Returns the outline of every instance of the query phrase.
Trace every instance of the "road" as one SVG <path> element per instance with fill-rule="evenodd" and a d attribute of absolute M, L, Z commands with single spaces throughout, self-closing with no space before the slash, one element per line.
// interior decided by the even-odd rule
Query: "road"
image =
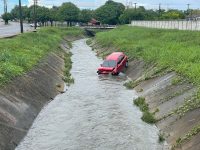
<path fill-rule="evenodd" d="M 5 23 L 0 21 L 0 38 L 2 38 L 12 36 L 18 34 L 20 34 L 20 24 L 16 22 L 9 22 L 9 25 L 5 25 L 3 24 Z M 33 28 L 29 26 L 30 25 L 25 23 L 24 26 L 24 32 L 30 31 L 34 29 Z"/>
<path fill-rule="evenodd" d="M 44 108 L 34 122 L 26 137 L 16 149 L 17 150 L 164 150 L 164 145 L 158 143 L 158 130 L 156 126 L 145 123 L 141 120 L 142 114 L 138 108 L 133 105 L 133 98 L 137 97 L 136 93 L 132 90 L 128 90 L 122 85 L 127 78 L 125 74 L 120 73 L 119 76 L 103 75 L 97 76 L 96 69 L 102 62 L 102 60 L 96 57 L 94 53 L 89 46 L 86 45 L 86 39 L 74 41 L 71 51 L 73 53 L 72 58 L 73 64 L 71 72 L 75 80 L 75 83 L 69 87 L 66 93 L 59 95 Z"/>

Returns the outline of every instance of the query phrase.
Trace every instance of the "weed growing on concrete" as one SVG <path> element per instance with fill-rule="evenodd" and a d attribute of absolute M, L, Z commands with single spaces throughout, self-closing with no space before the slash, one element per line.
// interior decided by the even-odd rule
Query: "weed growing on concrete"
<path fill-rule="evenodd" d="M 69 41 L 67 41 L 67 43 L 70 49 L 71 47 L 72 49 L 72 43 Z"/>
<path fill-rule="evenodd" d="M 145 122 L 148 123 L 152 124 L 157 122 L 156 121 L 154 114 L 155 116 L 155 113 L 153 113 L 149 112 L 149 108 L 147 103 L 145 102 L 145 98 L 141 97 L 138 97 L 138 98 L 134 100 L 134 104 L 140 108 L 140 109 L 143 113 L 143 115 L 141 119 Z"/>
<path fill-rule="evenodd" d="M 200 96 L 199 98 L 200 94 L 198 90 L 198 93 L 188 99 L 186 99 L 184 103 L 182 103 L 184 104 L 180 106 L 170 112 L 162 117 L 163 118 L 159 118 L 158 121 L 159 121 L 166 118 L 171 116 L 175 114 L 179 116 L 179 118 L 183 117 L 186 113 L 195 109 L 200 108 Z"/>
<path fill-rule="evenodd" d="M 161 132 L 159 132 L 158 136 L 158 140 L 160 144 L 161 143 L 165 141 L 165 136 L 164 138 L 165 134 Z"/>
<path fill-rule="evenodd" d="M 172 85 L 176 85 L 182 81 L 183 80 L 180 76 L 176 76 L 178 77 L 173 78 L 171 82 Z"/>
<path fill-rule="evenodd" d="M 160 118 L 157 118 L 157 121 L 160 121 L 167 118 L 168 117 L 172 116 L 174 113 L 172 110 L 171 112 L 165 115 Z"/>
<path fill-rule="evenodd" d="M 191 138 L 199 133 L 200 133 L 200 125 L 195 126 L 192 130 L 191 130 L 183 137 L 181 139 L 181 137 L 176 140 L 176 144 L 172 146 L 172 149 L 174 149 L 181 146 L 184 142 L 189 141 Z"/>
<path fill-rule="evenodd" d="M 145 98 L 142 97 L 138 97 L 138 98 L 134 100 L 134 104 L 139 107 L 142 112 L 149 111 L 149 109 L 148 105 L 145 101 Z"/>
<path fill-rule="evenodd" d="M 86 43 L 86 44 L 90 46 L 92 43 L 93 39 L 91 38 L 87 40 Z"/>
<path fill-rule="evenodd" d="M 154 113 L 150 113 L 149 111 L 145 111 L 144 113 L 143 111 L 143 115 L 141 119 L 145 122 L 151 124 L 152 124 L 156 123 L 156 119 L 155 118 Z"/>
<path fill-rule="evenodd" d="M 146 80 L 153 79 L 153 78 L 161 76 L 167 73 L 168 71 L 169 73 L 169 68 L 163 66 L 159 66 L 156 64 L 154 64 L 154 67 L 150 70 L 147 69 L 146 74 L 145 72 L 144 80 Z"/>
<path fill-rule="evenodd" d="M 141 88 L 136 92 L 143 92 L 143 89 Z"/>
<path fill-rule="evenodd" d="M 72 83 L 74 83 L 74 80 L 71 76 L 71 75 L 70 71 L 72 67 L 72 63 L 71 58 L 72 54 L 70 52 L 65 54 L 65 58 L 64 61 L 65 59 L 65 64 L 64 77 L 64 81 L 69 85 Z"/>
<path fill-rule="evenodd" d="M 179 91 L 176 91 L 170 95 L 164 98 L 159 100 L 161 103 L 167 102 L 167 101 L 171 100 L 176 97 L 182 95 L 182 94 L 192 88 L 189 86 L 188 86 L 183 89 Z"/>
<path fill-rule="evenodd" d="M 194 100 L 189 100 L 185 101 L 185 103 L 181 106 L 177 108 L 174 112 L 180 116 L 181 117 L 185 115 L 186 112 L 187 114 L 187 112 L 195 109 L 200 108 L 200 101 L 197 99 L 192 99 Z"/>
<path fill-rule="evenodd" d="M 132 89 L 136 87 L 139 83 L 139 82 L 131 80 L 129 81 L 124 83 L 124 86 L 128 89 Z"/>

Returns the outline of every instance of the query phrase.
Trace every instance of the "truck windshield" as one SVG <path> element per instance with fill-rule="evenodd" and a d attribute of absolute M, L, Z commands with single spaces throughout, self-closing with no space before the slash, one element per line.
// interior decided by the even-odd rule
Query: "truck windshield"
<path fill-rule="evenodd" d="M 104 67 L 112 67 L 112 68 L 116 66 L 116 61 L 112 60 L 105 60 L 102 65 Z"/>

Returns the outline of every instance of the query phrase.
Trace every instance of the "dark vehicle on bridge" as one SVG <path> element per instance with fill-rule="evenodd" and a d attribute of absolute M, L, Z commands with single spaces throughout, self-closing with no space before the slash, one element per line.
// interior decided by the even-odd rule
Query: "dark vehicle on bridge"
<path fill-rule="evenodd" d="M 100 68 L 99 66 L 97 73 L 100 74 L 107 74 L 111 73 L 113 75 L 117 75 L 124 69 L 122 68 L 128 67 L 128 58 L 124 53 L 120 52 L 113 52 L 113 53 L 106 57 L 106 58 L 103 63 L 103 65 L 102 63 Z"/>

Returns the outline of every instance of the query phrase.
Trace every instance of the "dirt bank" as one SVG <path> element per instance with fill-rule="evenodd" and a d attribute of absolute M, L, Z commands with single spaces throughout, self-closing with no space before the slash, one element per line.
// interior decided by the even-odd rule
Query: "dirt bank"
<path fill-rule="evenodd" d="M 52 52 L 47 55 L 36 67 L 29 72 L 20 77 L 13 79 L 9 84 L 5 86 L 0 89 L 0 150 L 11 150 L 15 148 L 23 137 L 25 136 L 33 121 L 36 117 L 44 105 L 54 98 L 58 94 L 63 92 L 64 88 L 63 76 L 64 66 L 65 65 L 64 61 L 64 57 L 66 50 L 70 47 L 65 43 L 69 43 L 69 40 L 66 42 L 63 41 L 61 46 L 59 46 L 63 49 L 57 52 Z M 71 38 L 70 41 L 75 39 L 79 38 Z"/>
<path fill-rule="evenodd" d="M 179 77 L 176 73 L 169 70 L 158 70 L 154 64 L 145 64 L 145 62 L 141 60 L 131 58 L 129 62 L 129 67 L 126 73 L 130 78 L 132 82 L 134 88 L 138 93 L 138 97 L 145 97 L 146 103 L 148 103 L 151 113 L 156 112 L 155 117 L 157 121 L 156 125 L 164 134 L 164 136 L 170 148 L 180 149 L 184 150 L 188 149 L 193 150 L 199 150 L 200 144 L 199 139 L 200 135 L 195 132 L 199 129 L 200 117 L 200 109 L 196 108 L 188 110 L 188 104 L 185 102 L 191 102 L 187 100 L 195 100 L 195 95 L 197 91 L 197 88 L 186 80 Z M 116 50 L 112 47 L 103 48 L 97 43 L 93 40 L 92 47 L 96 51 L 98 56 L 103 56 Z"/>

